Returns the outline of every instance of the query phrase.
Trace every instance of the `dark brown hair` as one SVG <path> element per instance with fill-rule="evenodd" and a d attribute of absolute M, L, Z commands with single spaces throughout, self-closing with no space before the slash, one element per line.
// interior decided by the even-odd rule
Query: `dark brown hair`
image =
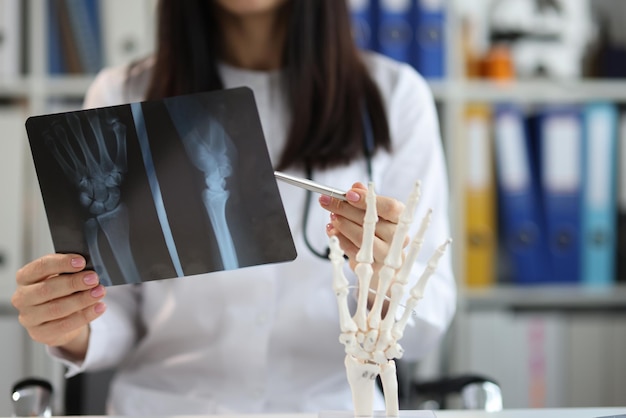
<path fill-rule="evenodd" d="M 288 25 L 283 60 L 292 123 L 285 148 L 277 168 L 282 169 L 295 165 L 304 165 L 314 168 L 323 168 L 346 163 L 364 154 L 363 110 L 367 109 L 373 133 L 371 152 L 379 148 L 390 149 L 390 142 L 388 124 L 379 90 L 367 72 L 352 38 L 349 12 L 345 0 L 290 0 Z M 217 69 L 218 31 L 210 0 L 160 0 L 158 12 L 158 27 L 156 60 L 146 98 L 150 99 L 224 88 Z"/>

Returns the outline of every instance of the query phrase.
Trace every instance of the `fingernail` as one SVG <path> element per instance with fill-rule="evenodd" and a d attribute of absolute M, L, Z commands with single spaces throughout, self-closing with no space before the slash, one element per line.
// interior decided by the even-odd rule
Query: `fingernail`
<path fill-rule="evenodd" d="M 360 199 L 360 195 L 357 193 L 353 191 L 348 191 L 346 194 L 346 199 L 349 201 L 354 202 L 358 202 Z"/>
<path fill-rule="evenodd" d="M 99 314 L 105 311 L 106 309 L 106 305 L 102 302 L 100 302 L 96 304 L 94 308 L 94 311 Z"/>
<path fill-rule="evenodd" d="M 76 268 L 83 267 L 85 264 L 85 260 L 81 257 L 71 258 L 71 265 Z"/>
<path fill-rule="evenodd" d="M 93 289 L 92 289 L 90 293 L 92 297 L 96 298 L 101 297 L 104 293 L 104 288 L 103 286 L 99 286 Z"/>
<path fill-rule="evenodd" d="M 326 230 L 328 231 L 332 231 L 334 228 L 334 226 L 330 223 L 326 225 Z"/>
<path fill-rule="evenodd" d="M 320 205 L 321 203 L 324 207 L 325 206 L 329 205 L 331 201 L 331 197 L 326 195 L 321 195 L 319 199 Z"/>
<path fill-rule="evenodd" d="M 89 273 L 91 274 L 87 274 L 83 279 L 84 283 L 87 285 L 93 285 L 97 283 L 98 282 L 98 278 L 95 273 Z"/>
<path fill-rule="evenodd" d="M 331 213 L 330 216 L 331 220 L 333 220 L 333 221 L 337 219 L 337 215 L 335 213 Z"/>

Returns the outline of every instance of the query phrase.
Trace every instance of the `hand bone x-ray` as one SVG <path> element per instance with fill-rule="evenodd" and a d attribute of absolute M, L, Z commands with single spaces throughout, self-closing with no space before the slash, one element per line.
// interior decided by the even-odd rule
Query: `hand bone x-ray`
<path fill-rule="evenodd" d="M 32 153 L 54 245 L 57 252 L 74 252 L 87 256 L 88 268 L 94 268 L 105 285 L 135 283 L 293 260 L 296 254 L 269 158 L 252 92 L 247 87 L 110 107 L 31 117 L 26 123 Z"/>

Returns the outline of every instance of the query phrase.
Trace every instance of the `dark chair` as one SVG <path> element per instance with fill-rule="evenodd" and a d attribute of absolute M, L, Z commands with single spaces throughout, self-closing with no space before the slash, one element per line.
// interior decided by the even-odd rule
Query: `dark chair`
<path fill-rule="evenodd" d="M 502 395 L 499 385 L 493 379 L 479 375 L 470 375 L 465 375 L 450 377 L 444 377 L 433 381 L 413 382 L 410 388 L 409 398 L 416 405 L 415 409 L 448 409 L 451 397 L 461 401 L 454 404 L 453 408 L 472 409 L 477 409 L 489 411 L 498 411 L 502 409 Z"/>
<path fill-rule="evenodd" d="M 401 361 L 397 361 L 397 367 L 400 409 L 405 410 L 473 409 L 491 411 L 498 411 L 503 408 L 502 393 L 497 381 L 489 377 L 477 374 L 464 374 L 456 376 L 445 376 L 434 379 L 420 380 L 415 377 L 415 364 L 406 364 Z"/>
<path fill-rule="evenodd" d="M 11 397 L 13 405 L 14 416 L 32 416 L 51 417 L 52 411 L 51 404 L 52 406 L 53 387 L 48 381 L 37 378 L 30 377 L 21 380 L 15 383 L 12 388 Z"/>

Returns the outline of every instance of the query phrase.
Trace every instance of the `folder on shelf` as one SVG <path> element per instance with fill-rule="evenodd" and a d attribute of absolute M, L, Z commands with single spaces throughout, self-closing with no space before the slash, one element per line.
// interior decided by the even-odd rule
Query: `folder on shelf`
<path fill-rule="evenodd" d="M 77 1 L 65 0 L 71 29 L 71 34 L 78 58 L 83 72 L 93 74 L 100 70 L 103 65 L 102 57 L 103 56 L 100 23 L 99 0 L 85 0 Z"/>
<path fill-rule="evenodd" d="M 546 237 L 551 270 L 550 283 L 579 283 L 581 278 L 581 251 L 580 247 L 583 163 L 582 153 L 583 135 L 583 125 L 579 106 L 547 106 L 539 110 L 533 120 L 533 133 L 537 148 L 543 208 L 546 224 Z"/>
<path fill-rule="evenodd" d="M 51 4 L 54 4 L 53 8 L 56 10 L 56 15 L 57 21 L 55 25 L 59 33 L 59 38 L 63 73 L 79 74 L 84 72 L 84 68 L 82 64 L 78 49 L 77 40 L 73 32 L 68 3 L 63 0 L 51 0 Z"/>
<path fill-rule="evenodd" d="M 387 56 L 402 62 L 411 63 L 413 54 L 414 33 L 412 20 L 413 8 L 412 0 L 379 0 L 378 15 L 378 31 L 377 45 L 379 52 Z"/>
<path fill-rule="evenodd" d="M 60 3 L 56 0 L 49 0 L 46 2 L 47 10 L 46 16 L 47 18 L 47 36 L 48 66 L 48 72 L 51 74 L 62 74 L 66 72 L 66 68 L 62 43 L 60 23 Z"/>
<path fill-rule="evenodd" d="M 617 176 L 617 233 L 616 256 L 617 261 L 616 266 L 616 276 L 618 281 L 623 283 L 626 282 L 626 111 L 622 110 L 620 114 L 619 121 L 618 151 Z"/>
<path fill-rule="evenodd" d="M 593 285 L 607 285 L 615 282 L 615 253 L 616 197 L 615 189 L 616 179 L 616 161 L 618 114 L 616 106 L 610 103 L 598 103 L 585 104 L 583 111 L 584 124 L 583 147 L 584 164 L 581 236 L 581 253 L 582 257 L 581 274 L 582 283 Z"/>
<path fill-rule="evenodd" d="M 148 55 L 153 49 L 153 33 L 154 7 L 152 0 L 107 0 L 100 2 L 100 14 L 102 18 L 102 38 L 104 54 L 104 60 L 107 66 L 123 65 Z"/>
<path fill-rule="evenodd" d="M 374 4 L 374 0 L 349 0 L 348 4 L 351 17 L 353 37 L 357 46 L 361 49 L 368 50 L 375 50 L 375 39 L 374 35 L 376 26 L 376 16 Z M 125 3 L 125 0 L 119 0 L 121 1 Z"/>
<path fill-rule="evenodd" d="M 524 115 L 516 105 L 499 104 L 494 109 L 494 137 L 496 168 L 496 181 L 498 200 L 498 221 L 500 268 L 504 278 L 516 284 L 534 284 L 546 282 L 549 273 L 546 252 L 543 221 L 540 204 L 538 180 L 535 167 L 536 161 L 532 156 Z"/>
<path fill-rule="evenodd" d="M 468 151 L 465 180 L 465 231 L 466 235 L 465 276 L 466 285 L 470 287 L 481 287 L 493 284 L 495 280 L 496 223 L 495 204 L 495 186 L 494 181 L 490 110 L 487 105 L 473 104 L 466 107 L 465 114 L 464 127 L 466 146 Z"/>
<path fill-rule="evenodd" d="M 23 258 L 22 250 L 23 236 L 24 208 L 22 207 L 24 187 L 24 154 L 26 147 L 25 135 L 23 127 L 24 111 L 21 107 L 0 107 L 0 132 L 2 132 L 2 140 L 0 140 L 0 166 L 6 176 L 0 184 L 0 194 L 2 198 L 2 204 L 0 204 L 0 252 L 0 302 L 9 302 L 12 294 L 15 289 L 15 273 L 22 264 Z"/>
<path fill-rule="evenodd" d="M 0 3 L 0 78 L 15 77 L 20 74 L 21 60 L 20 52 L 24 50 L 21 46 L 22 21 L 21 16 L 21 0 L 2 0 Z"/>
<path fill-rule="evenodd" d="M 445 77 L 445 2 L 442 0 L 416 0 L 414 15 L 415 40 L 414 45 L 414 66 L 420 74 L 426 78 L 439 79 Z"/>

